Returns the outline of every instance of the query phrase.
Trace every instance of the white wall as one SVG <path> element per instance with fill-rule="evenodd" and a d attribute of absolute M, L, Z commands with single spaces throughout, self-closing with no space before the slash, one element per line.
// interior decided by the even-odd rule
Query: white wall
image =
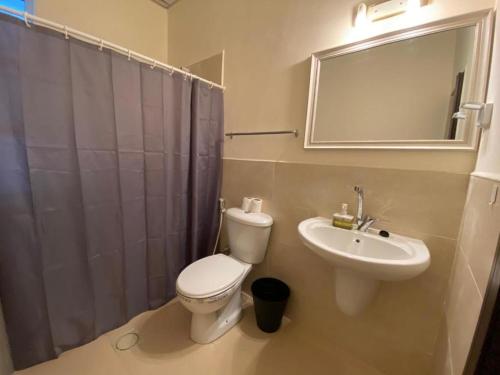
<path fill-rule="evenodd" d="M 489 86 L 487 101 L 495 104 L 491 126 L 489 129 L 483 131 L 475 172 L 489 176 L 500 181 L 500 17 L 497 10 L 496 19 L 496 27 L 494 39 L 494 43 Z"/>

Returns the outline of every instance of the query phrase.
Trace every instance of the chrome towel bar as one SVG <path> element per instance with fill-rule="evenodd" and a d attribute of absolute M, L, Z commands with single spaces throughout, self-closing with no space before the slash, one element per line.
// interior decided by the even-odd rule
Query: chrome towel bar
<path fill-rule="evenodd" d="M 227 136 L 231 138 L 231 139 L 235 136 L 259 135 L 271 135 L 288 134 L 292 134 L 296 137 L 298 137 L 298 131 L 297 129 L 292 129 L 294 130 L 273 131 L 252 132 L 233 132 L 225 133 L 225 136 Z"/>

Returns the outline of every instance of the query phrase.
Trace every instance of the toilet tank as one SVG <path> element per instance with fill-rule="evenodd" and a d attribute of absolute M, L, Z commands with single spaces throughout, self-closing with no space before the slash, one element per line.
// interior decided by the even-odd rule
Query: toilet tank
<path fill-rule="evenodd" d="M 273 220 L 271 216 L 264 213 L 247 213 L 239 208 L 231 208 L 226 211 L 227 229 L 230 249 L 233 256 L 246 263 L 255 264 L 261 263 L 264 259 L 268 244 L 269 237 Z"/>

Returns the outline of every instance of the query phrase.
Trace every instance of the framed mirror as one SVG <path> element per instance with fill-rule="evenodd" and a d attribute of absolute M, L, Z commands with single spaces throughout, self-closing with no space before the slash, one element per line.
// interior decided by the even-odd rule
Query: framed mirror
<path fill-rule="evenodd" d="M 475 125 L 478 112 L 461 108 L 464 103 L 483 103 L 485 99 L 489 61 L 492 27 L 492 12 L 486 11 L 424 25 L 315 53 L 311 57 L 311 72 L 305 142 L 305 148 L 457 149 L 476 150 L 480 131 Z"/>

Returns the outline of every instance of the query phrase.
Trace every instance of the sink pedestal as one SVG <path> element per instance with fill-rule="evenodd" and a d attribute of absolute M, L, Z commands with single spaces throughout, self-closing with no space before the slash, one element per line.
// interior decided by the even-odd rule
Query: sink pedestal
<path fill-rule="evenodd" d="M 363 311 L 368 304 L 374 299 L 380 285 L 380 281 L 367 277 L 361 273 L 349 269 L 343 268 L 335 267 L 335 284 L 336 302 L 341 311 L 348 315 L 353 316 L 358 314 Z"/>

